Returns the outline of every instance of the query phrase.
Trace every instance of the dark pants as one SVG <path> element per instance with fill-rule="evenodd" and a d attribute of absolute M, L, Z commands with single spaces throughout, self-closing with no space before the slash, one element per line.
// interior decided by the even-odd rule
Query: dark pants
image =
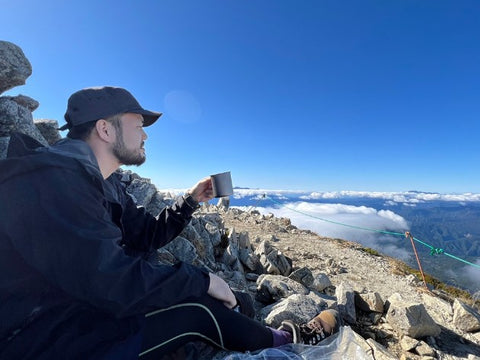
<path fill-rule="evenodd" d="M 140 359 L 157 359 L 161 356 L 170 353 L 189 342 L 194 341 L 204 341 L 219 348 L 238 351 L 251 351 L 264 348 L 273 347 L 273 336 L 271 331 L 259 322 L 251 319 L 244 315 L 229 309 L 219 301 L 207 295 L 200 298 L 193 298 L 189 301 L 163 309 L 146 314 L 146 324 L 143 330 L 143 336 L 142 349 L 140 355 Z"/>

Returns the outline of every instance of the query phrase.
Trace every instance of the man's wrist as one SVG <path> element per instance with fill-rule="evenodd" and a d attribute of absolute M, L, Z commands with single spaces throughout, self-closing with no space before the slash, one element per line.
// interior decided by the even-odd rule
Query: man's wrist
<path fill-rule="evenodd" d="M 184 201 L 188 206 L 194 210 L 198 209 L 200 206 L 199 202 L 194 199 L 192 195 L 188 192 L 186 192 L 183 196 Z"/>

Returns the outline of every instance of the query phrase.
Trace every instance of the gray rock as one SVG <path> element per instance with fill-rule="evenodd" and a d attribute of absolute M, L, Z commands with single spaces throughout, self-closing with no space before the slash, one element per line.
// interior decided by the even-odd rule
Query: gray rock
<path fill-rule="evenodd" d="M 133 179 L 127 189 L 128 193 L 132 196 L 137 205 L 146 207 L 151 201 L 157 191 L 155 185 L 151 184 L 149 179 Z"/>
<path fill-rule="evenodd" d="M 399 333 L 403 335 L 407 335 L 413 338 L 418 339 L 427 336 L 438 336 L 441 331 L 440 327 L 436 324 L 427 312 L 423 304 L 405 302 L 397 292 L 388 298 L 389 306 L 386 318 L 389 324 Z"/>
<path fill-rule="evenodd" d="M 230 203 L 230 199 L 227 195 L 227 197 L 223 197 L 219 198 L 218 203 L 217 201 L 217 206 L 218 210 L 223 211 L 227 211 L 229 207 Z"/>
<path fill-rule="evenodd" d="M 338 307 L 339 311 L 343 318 L 346 322 L 351 324 L 355 324 L 356 320 L 355 300 L 354 299 L 355 297 L 353 288 L 349 283 L 342 282 L 336 289 L 336 296 L 338 303 Z"/>
<path fill-rule="evenodd" d="M 471 307 L 465 304 L 457 299 L 455 299 L 453 306 L 454 313 L 453 318 L 454 323 L 457 328 L 467 332 L 474 332 L 480 330 L 480 314 Z"/>
<path fill-rule="evenodd" d="M 436 353 L 434 349 L 431 348 L 428 344 L 423 341 L 420 341 L 419 345 L 415 347 L 415 351 L 421 356 L 423 357 L 427 357 L 429 356 L 434 358 L 436 357 Z"/>
<path fill-rule="evenodd" d="M 257 276 L 264 273 L 265 271 L 261 262 L 260 261 L 259 257 L 249 249 L 240 249 L 239 252 L 239 258 L 243 265 L 249 270 L 257 274 Z"/>
<path fill-rule="evenodd" d="M 271 303 L 287 297 L 294 294 L 300 294 L 305 295 L 309 293 L 309 291 L 306 287 L 299 283 L 293 280 L 283 276 L 277 275 L 261 275 L 257 281 L 257 299 L 262 302 L 267 303 Z"/>
<path fill-rule="evenodd" d="M 16 102 L 6 97 L 0 97 L 0 137 L 7 137 L 14 131 L 20 132 L 30 136 L 44 145 L 48 145 L 47 141 L 45 140 L 40 132 L 34 124 L 31 112 L 25 107 L 20 105 Z"/>
<path fill-rule="evenodd" d="M 447 325 L 451 323 L 453 319 L 453 309 L 450 303 L 436 296 L 433 296 L 428 293 L 422 293 L 422 300 L 426 308 L 429 309 L 429 314 L 437 324 Z"/>
<path fill-rule="evenodd" d="M 291 266 L 286 258 L 279 250 L 274 247 L 267 241 L 262 241 L 258 246 L 254 253 L 258 255 L 263 266 L 269 274 L 288 276 L 291 271 Z"/>
<path fill-rule="evenodd" d="M 15 96 L 4 96 L 4 98 L 9 99 L 26 108 L 31 112 L 35 111 L 38 107 L 39 106 L 39 102 L 30 97 L 23 95 L 19 95 Z"/>
<path fill-rule="evenodd" d="M 402 349 L 406 351 L 410 351 L 416 348 L 420 343 L 420 341 L 416 339 L 410 337 L 406 335 L 403 335 L 400 341 L 400 345 Z"/>
<path fill-rule="evenodd" d="M 368 344 L 369 344 L 373 351 L 374 357 L 375 360 L 397 360 L 398 358 L 383 346 L 371 338 L 366 340 Z"/>
<path fill-rule="evenodd" d="M 21 48 L 14 44 L 6 41 L 0 41 L 0 94 L 16 86 L 23 85 L 32 72 L 31 64 L 25 56 Z"/>
<path fill-rule="evenodd" d="M 0 160 L 6 158 L 7 150 L 9 142 L 10 137 L 8 136 L 6 137 L 0 137 Z"/>
<path fill-rule="evenodd" d="M 308 288 L 312 286 L 314 281 L 314 278 L 312 273 L 311 270 L 306 267 L 302 267 L 294 271 L 288 276 L 289 278 L 298 282 L 302 284 L 306 287 Z"/>
<path fill-rule="evenodd" d="M 314 280 L 312 285 L 311 286 L 312 289 L 317 291 L 320 292 L 324 292 L 324 290 L 332 286 L 332 284 L 329 278 L 326 274 L 322 273 L 315 273 L 314 276 Z"/>
<path fill-rule="evenodd" d="M 368 312 L 374 312 L 383 313 L 384 309 L 384 303 L 381 296 L 378 292 L 368 292 L 366 293 L 355 293 L 355 305 L 363 311 Z"/>
<path fill-rule="evenodd" d="M 36 119 L 35 121 L 34 119 L 34 124 L 48 143 L 49 144 L 51 145 L 55 143 L 59 140 L 61 139 L 61 137 L 58 130 L 58 122 L 54 120 L 44 119 Z"/>
<path fill-rule="evenodd" d="M 162 248 L 168 251 L 179 261 L 186 262 L 191 264 L 195 264 L 202 263 L 200 260 L 196 249 L 191 242 L 184 238 L 185 237 L 178 236 L 168 244 Z"/>
<path fill-rule="evenodd" d="M 282 321 L 289 319 L 299 324 L 307 322 L 315 316 L 321 311 L 326 308 L 326 303 L 317 303 L 311 298 L 301 294 L 294 294 L 262 310 L 262 315 L 265 319 L 265 323 L 269 326 L 276 328 L 280 326 Z"/>

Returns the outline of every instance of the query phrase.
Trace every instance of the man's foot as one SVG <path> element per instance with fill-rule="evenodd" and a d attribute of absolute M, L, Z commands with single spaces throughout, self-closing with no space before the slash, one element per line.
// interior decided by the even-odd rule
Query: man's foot
<path fill-rule="evenodd" d="M 328 309 L 321 312 L 307 323 L 299 325 L 290 320 L 285 320 L 278 329 L 290 332 L 292 335 L 293 343 L 300 344 L 315 345 L 327 337 L 337 332 L 341 325 L 341 319 L 337 311 L 332 309 Z"/>

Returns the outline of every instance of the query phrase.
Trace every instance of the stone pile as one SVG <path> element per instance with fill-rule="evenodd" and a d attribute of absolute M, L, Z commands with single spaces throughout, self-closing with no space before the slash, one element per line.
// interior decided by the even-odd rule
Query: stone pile
<path fill-rule="evenodd" d="M 205 204 L 195 213 L 191 222 L 177 238 L 158 252 L 152 260 L 169 265 L 184 261 L 209 270 L 225 279 L 232 288 L 250 293 L 255 300 L 257 319 L 275 328 L 286 318 L 299 322 L 305 322 L 322 310 L 328 308 L 338 309 L 346 325 L 356 332 L 366 351 L 372 359 L 480 359 L 480 316 L 477 309 L 461 300 L 426 292 L 420 294 L 422 302 L 403 298 L 401 292 L 387 295 L 381 291 L 358 290 L 359 286 L 346 281 L 333 285 L 335 277 L 348 271 L 343 257 L 329 258 L 319 267 L 314 269 L 304 265 L 301 260 L 294 261 L 280 250 L 278 233 L 293 237 L 313 234 L 311 232 L 298 229 L 287 219 L 261 214 L 257 211 L 244 211 L 229 207 L 228 199 L 221 199 L 217 205 Z M 28 134 L 45 145 L 52 144 L 60 138 L 55 120 L 33 120 L 32 112 L 38 107 L 38 102 L 24 95 L 0 97 L 0 158 L 5 157 L 9 137 L 12 131 L 18 131 Z M 0 93 L 22 84 L 31 73 L 31 66 L 20 48 L 8 42 L 0 41 Z M 129 193 L 139 206 L 143 206 L 150 212 L 155 215 L 174 201 L 173 195 L 159 192 L 150 181 L 128 171 L 120 171 Z M 251 238 L 248 231 L 239 231 L 225 224 L 227 217 L 252 229 L 262 228 L 262 235 Z M 205 347 L 198 357 L 205 359 L 227 357 L 225 353 L 212 354 Z M 305 258 L 315 259 L 319 249 L 312 248 L 304 253 Z M 413 287 L 416 279 L 411 279 Z"/>

